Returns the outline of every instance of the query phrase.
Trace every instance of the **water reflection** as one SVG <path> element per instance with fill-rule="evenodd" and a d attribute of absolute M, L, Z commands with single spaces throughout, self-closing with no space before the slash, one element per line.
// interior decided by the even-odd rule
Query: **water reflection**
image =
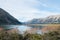
<path fill-rule="evenodd" d="M 0 25 L 0 27 L 1 27 L 7 30 L 10 29 L 16 28 L 21 31 L 25 31 L 32 28 L 33 27 L 29 27 L 25 25 Z"/>
<path fill-rule="evenodd" d="M 16 28 L 17 29 L 22 33 L 27 32 L 25 31 L 30 32 L 28 31 L 32 32 L 37 33 L 35 32 L 39 33 L 40 32 L 41 34 L 41 31 L 39 27 L 37 29 L 36 27 L 34 28 L 33 26 L 21 25 L 1 25 L 0 27 L 2 27 L 6 30 L 12 29 Z"/>

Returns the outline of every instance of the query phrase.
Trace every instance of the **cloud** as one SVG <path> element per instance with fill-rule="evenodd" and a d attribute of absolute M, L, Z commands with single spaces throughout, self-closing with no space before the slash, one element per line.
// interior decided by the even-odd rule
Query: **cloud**
<path fill-rule="evenodd" d="M 39 4 L 45 7 L 52 8 L 58 10 L 60 10 L 60 4 L 59 6 L 60 2 L 59 0 L 40 0 L 39 2 L 41 3 Z"/>
<path fill-rule="evenodd" d="M 6 2 L 2 1 L 3 3 L 2 5 L 0 2 L 0 4 L 4 10 L 5 9 L 7 11 L 13 16 L 19 20 L 21 19 L 19 18 L 23 19 L 21 18 L 25 18 L 27 19 L 25 20 L 34 18 L 34 13 L 37 13 L 39 11 L 36 9 L 32 7 L 35 5 L 37 5 L 38 2 L 35 0 L 7 0 Z"/>
<path fill-rule="evenodd" d="M 1 8 L 2 8 L 9 12 L 9 13 L 20 21 L 25 21 L 30 20 L 34 18 L 39 18 L 44 16 L 44 17 L 49 15 L 60 14 L 58 12 L 54 13 L 56 12 L 52 12 L 43 10 L 44 11 L 40 10 L 41 7 L 38 8 L 40 9 L 37 9 L 39 5 L 41 6 L 54 8 L 54 6 L 53 6 L 49 4 L 48 6 L 47 2 L 46 4 L 47 0 L 44 1 L 46 2 L 43 2 L 39 0 L 40 1 L 36 0 L 0 0 L 0 4 Z M 50 6 L 49 7 L 49 5 L 50 5 Z M 37 8 L 36 9 L 36 7 L 37 7 Z M 55 7 L 55 8 L 56 8 L 57 7 Z"/>

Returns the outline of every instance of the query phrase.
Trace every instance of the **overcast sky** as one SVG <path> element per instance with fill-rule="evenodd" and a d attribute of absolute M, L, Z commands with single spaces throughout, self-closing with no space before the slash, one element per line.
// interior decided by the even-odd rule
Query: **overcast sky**
<path fill-rule="evenodd" d="M 50 15 L 59 15 L 60 13 L 60 0 L 0 0 L 0 8 L 2 8 L 8 12 L 17 19 L 22 22 L 30 20 L 34 18 L 41 18 L 42 17 L 43 18 Z"/>

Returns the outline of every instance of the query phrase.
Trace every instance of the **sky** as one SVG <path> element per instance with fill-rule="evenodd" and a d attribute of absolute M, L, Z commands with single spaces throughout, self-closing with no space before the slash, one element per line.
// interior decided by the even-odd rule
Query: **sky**
<path fill-rule="evenodd" d="M 42 18 L 46 17 L 50 15 L 60 15 L 60 0 L 0 0 L 0 8 L 4 9 L 5 10 L 13 16 L 18 20 L 21 22 L 24 22 L 30 20 L 34 18 Z"/>

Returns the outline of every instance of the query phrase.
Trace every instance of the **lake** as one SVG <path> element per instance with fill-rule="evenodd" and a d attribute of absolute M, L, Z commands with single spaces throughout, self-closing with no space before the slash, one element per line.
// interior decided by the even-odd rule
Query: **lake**
<path fill-rule="evenodd" d="M 29 30 L 35 27 L 24 25 L 1 25 L 0 27 L 2 27 L 7 30 L 11 29 L 16 28 L 21 32 L 26 32 L 24 31 Z M 40 30 L 36 30 L 37 32 L 38 34 Z M 34 30 L 35 32 L 35 29 Z"/>

